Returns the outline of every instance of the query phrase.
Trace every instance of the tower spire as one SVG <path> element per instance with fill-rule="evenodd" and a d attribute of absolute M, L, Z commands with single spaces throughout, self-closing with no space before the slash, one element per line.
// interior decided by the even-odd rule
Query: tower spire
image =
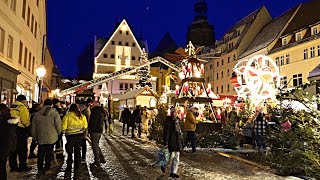
<path fill-rule="evenodd" d="M 194 5 L 195 20 L 203 19 L 207 20 L 207 13 L 208 9 L 207 4 L 205 1 L 206 0 L 198 0 Z"/>

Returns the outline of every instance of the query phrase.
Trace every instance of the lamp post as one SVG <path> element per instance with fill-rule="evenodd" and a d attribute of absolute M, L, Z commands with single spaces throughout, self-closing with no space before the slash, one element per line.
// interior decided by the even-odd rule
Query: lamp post
<path fill-rule="evenodd" d="M 46 68 L 41 64 L 42 65 L 37 66 L 35 70 L 36 70 L 36 74 L 38 79 L 38 86 L 39 90 L 38 99 L 38 103 L 41 103 L 42 94 L 42 90 L 43 78 L 45 76 L 46 72 Z"/>

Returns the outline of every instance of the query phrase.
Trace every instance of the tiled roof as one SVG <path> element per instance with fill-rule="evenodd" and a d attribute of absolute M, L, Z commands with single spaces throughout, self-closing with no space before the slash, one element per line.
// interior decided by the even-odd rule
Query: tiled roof
<path fill-rule="evenodd" d="M 157 96 L 157 95 L 153 90 L 148 87 L 143 88 L 137 89 L 124 93 L 126 94 L 121 94 L 123 95 L 119 96 L 119 100 L 131 99 L 142 93 L 142 92 L 146 90 Z"/>
<path fill-rule="evenodd" d="M 319 76 L 320 78 L 320 64 L 314 68 L 309 74 L 308 78 L 317 77 Z"/>
<path fill-rule="evenodd" d="M 282 15 L 278 17 L 266 25 L 256 37 L 247 49 L 241 56 L 240 54 L 240 58 L 244 57 L 260 50 L 266 47 L 275 40 L 275 39 L 279 34 L 284 27 L 297 10 L 298 6 L 291 9 Z"/>

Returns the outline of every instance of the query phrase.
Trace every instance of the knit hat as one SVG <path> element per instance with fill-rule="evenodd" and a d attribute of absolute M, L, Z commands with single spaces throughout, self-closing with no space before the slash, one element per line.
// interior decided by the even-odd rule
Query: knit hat
<path fill-rule="evenodd" d="M 54 105 L 55 105 L 59 103 L 60 101 L 57 99 L 56 98 L 52 99 L 53 106 Z"/>
<path fill-rule="evenodd" d="M 18 101 L 28 100 L 26 98 L 26 96 L 22 95 L 18 95 L 16 99 Z"/>

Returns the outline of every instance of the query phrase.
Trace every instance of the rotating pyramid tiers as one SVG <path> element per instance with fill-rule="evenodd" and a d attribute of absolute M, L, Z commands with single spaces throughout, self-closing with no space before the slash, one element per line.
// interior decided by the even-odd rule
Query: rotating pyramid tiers
<path fill-rule="evenodd" d="M 206 88 L 203 82 L 205 82 L 204 75 L 204 65 L 205 61 L 197 58 L 196 54 L 202 49 L 200 48 L 196 49 L 190 41 L 186 48 L 183 52 L 183 49 L 178 49 L 176 52 L 184 56 L 184 58 L 181 63 L 182 70 L 179 75 L 181 81 L 179 85 L 176 85 L 176 93 L 178 97 L 175 100 L 177 108 L 180 105 L 181 115 L 183 119 L 184 113 L 184 108 L 181 106 L 188 106 L 192 105 L 198 109 L 197 117 L 195 118 L 199 121 L 205 121 L 217 122 L 214 113 L 212 106 L 212 98 L 218 98 L 212 91 L 210 82 Z"/>

